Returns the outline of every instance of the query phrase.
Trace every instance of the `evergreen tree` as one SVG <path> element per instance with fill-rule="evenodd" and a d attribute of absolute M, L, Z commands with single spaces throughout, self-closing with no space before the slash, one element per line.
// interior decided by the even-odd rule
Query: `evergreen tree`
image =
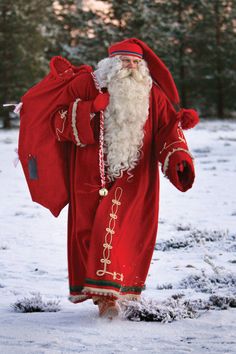
<path fill-rule="evenodd" d="M 188 105 L 188 99 L 187 92 L 191 91 L 191 86 L 192 78 L 190 72 L 193 64 L 191 54 L 191 43 L 193 40 L 193 35 L 195 23 L 199 20 L 196 10 L 199 4 L 199 0 L 183 0 L 163 1 L 139 0 L 133 0 L 117 2 L 113 0 L 107 1 L 111 6 L 110 16 L 112 21 L 117 20 L 118 26 L 115 39 L 120 40 L 125 37 L 136 37 L 146 42 L 166 64 L 172 73 L 179 89 L 181 100 L 184 106 Z"/>
<path fill-rule="evenodd" d="M 201 1 L 201 16 L 202 20 L 198 24 L 196 31 L 202 35 L 198 37 L 197 45 L 194 49 L 196 54 L 195 59 L 196 60 L 197 74 L 200 80 L 203 98 L 202 102 L 208 109 L 208 113 L 222 117 L 228 116 L 231 112 L 236 110 L 236 105 L 234 95 L 236 88 L 236 73 L 235 69 L 236 57 L 236 35 L 236 25 L 235 21 L 236 15 L 236 5 L 234 0 L 216 0 L 213 2 Z"/>
<path fill-rule="evenodd" d="M 212 1 L 200 0 L 157 0 L 153 1 L 147 0 L 130 0 L 126 1 L 102 0 L 110 5 L 109 18 L 112 23 L 116 23 L 116 28 L 113 32 L 113 42 L 133 36 L 145 41 L 167 65 L 173 75 L 180 93 L 181 103 L 184 107 L 193 106 L 198 108 L 203 115 L 216 115 L 221 117 L 235 110 L 236 105 L 233 93 L 236 85 L 235 74 L 236 39 L 235 32 L 236 5 L 234 0 L 218 0 Z"/>
<path fill-rule="evenodd" d="M 1 0 L 0 7 L 0 74 L 1 78 L 0 85 L 0 116 L 4 116 L 4 127 L 10 127 L 9 113 L 6 109 L 2 109 L 2 104 L 6 102 L 17 102 L 25 91 L 43 76 L 45 67 L 45 49 L 48 41 L 47 37 L 42 35 L 44 28 L 44 23 L 47 18 L 52 6 L 52 0 L 41 0 L 40 7 L 38 1 L 34 0 L 29 1 L 23 0 L 14 1 L 12 0 Z"/>
<path fill-rule="evenodd" d="M 98 13 L 90 9 L 84 9 L 83 2 L 82 0 L 57 0 L 56 13 L 57 16 L 55 24 L 56 24 L 57 32 L 55 37 L 56 41 L 47 55 L 49 58 L 54 55 L 61 55 L 70 60 L 73 64 L 77 65 L 84 64 L 95 65 L 100 57 L 101 59 L 105 53 L 105 45 L 106 31 L 104 31 L 104 25 L 102 16 Z"/>

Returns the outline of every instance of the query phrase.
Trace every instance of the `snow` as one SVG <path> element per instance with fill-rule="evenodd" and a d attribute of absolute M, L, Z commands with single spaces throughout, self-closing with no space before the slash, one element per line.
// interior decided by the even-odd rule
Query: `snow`
<path fill-rule="evenodd" d="M 17 130 L 0 132 L 0 176 L 1 180 L 0 233 L 0 352 L 4 354 L 83 353 L 162 353 L 168 354 L 183 353 L 236 353 L 236 345 L 234 333 L 236 322 L 234 308 L 201 311 L 196 318 L 179 319 L 170 323 L 146 322 L 142 321 L 136 322 L 127 320 L 124 316 L 111 322 L 98 317 L 96 308 L 91 301 L 76 305 L 72 304 L 67 300 L 68 286 L 67 282 L 66 227 L 67 209 L 63 210 L 59 218 L 55 218 L 45 209 L 31 201 L 20 164 L 15 169 L 13 162 L 16 156 L 14 150 L 17 146 Z M 161 189 L 160 220 L 156 247 L 143 295 L 145 300 L 164 305 L 165 301 L 175 294 L 179 294 L 183 300 L 197 300 L 208 301 L 211 295 L 228 296 L 235 296 L 235 278 L 236 198 L 235 176 L 236 168 L 236 121 L 203 121 L 194 130 L 185 132 L 190 149 L 195 157 L 196 181 L 192 189 L 186 193 L 181 193 L 172 186 L 166 178 L 161 177 Z M 43 312 L 23 313 L 15 312 L 12 306 L 24 298 L 31 299 L 36 293 L 44 303 L 54 304 L 56 312 Z"/>

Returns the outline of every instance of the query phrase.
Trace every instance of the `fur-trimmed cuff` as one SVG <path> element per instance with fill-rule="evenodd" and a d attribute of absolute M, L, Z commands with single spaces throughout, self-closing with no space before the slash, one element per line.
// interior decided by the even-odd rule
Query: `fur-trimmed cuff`
<path fill-rule="evenodd" d="M 73 134 L 75 139 L 76 143 L 77 146 L 81 146 L 82 147 L 86 145 L 82 144 L 80 140 L 78 135 L 78 131 L 76 125 L 77 110 L 78 102 L 81 101 L 78 97 L 73 104 L 72 109 L 72 122 L 71 120 Z"/>
<path fill-rule="evenodd" d="M 177 148 L 170 151 L 169 151 L 166 157 L 162 166 L 162 170 L 164 175 L 166 176 L 167 175 L 167 171 L 169 164 L 170 157 L 176 152 L 178 151 L 182 151 L 186 153 L 193 159 L 194 159 L 191 153 L 187 150 L 183 148 Z"/>
<path fill-rule="evenodd" d="M 96 143 L 94 136 L 94 132 L 92 127 L 94 124 L 93 119 L 94 121 L 95 114 L 94 116 L 91 112 L 92 101 L 82 101 L 81 99 L 77 99 L 73 104 L 71 108 L 71 113 L 72 131 L 74 139 L 74 143 L 75 142 L 77 146 L 84 147 L 84 146 Z"/>

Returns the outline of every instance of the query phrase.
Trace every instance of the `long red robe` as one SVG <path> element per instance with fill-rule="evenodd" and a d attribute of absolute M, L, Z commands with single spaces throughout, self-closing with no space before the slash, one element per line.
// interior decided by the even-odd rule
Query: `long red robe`
<path fill-rule="evenodd" d="M 68 259 L 70 294 L 70 300 L 75 303 L 82 301 L 95 295 L 105 295 L 117 298 L 126 297 L 134 298 L 139 296 L 144 286 L 156 240 L 158 221 L 159 193 L 159 179 L 158 162 L 162 163 L 162 169 L 169 179 L 178 189 L 185 191 L 191 187 L 194 179 L 194 169 L 191 157 L 182 131 L 177 120 L 175 111 L 165 96 L 157 86 L 153 85 L 150 96 L 150 102 L 149 115 L 144 127 L 145 131 L 141 159 L 133 171 L 133 179 L 128 179 L 127 173 L 108 185 L 109 192 L 106 197 L 100 197 L 98 192 L 100 183 L 98 152 L 99 148 L 99 114 L 92 115 L 92 103 L 98 92 L 93 80 L 91 73 L 83 73 L 80 78 L 79 85 L 77 80 L 68 88 L 78 100 L 64 107 L 54 115 L 52 123 L 57 140 L 71 142 L 71 147 L 69 156 L 70 162 L 70 197 L 68 221 Z M 176 170 L 176 164 L 183 160 L 187 161 L 188 165 L 181 177 Z"/>

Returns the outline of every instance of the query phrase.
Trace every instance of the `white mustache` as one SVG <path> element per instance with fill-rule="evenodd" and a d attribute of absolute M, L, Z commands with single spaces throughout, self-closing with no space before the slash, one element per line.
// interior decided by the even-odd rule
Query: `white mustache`
<path fill-rule="evenodd" d="M 138 69 L 132 69 L 126 68 L 122 68 L 117 75 L 118 80 L 119 79 L 123 79 L 128 77 L 132 77 L 135 81 L 139 82 L 143 80 L 143 76 L 142 75 L 139 71 Z"/>

